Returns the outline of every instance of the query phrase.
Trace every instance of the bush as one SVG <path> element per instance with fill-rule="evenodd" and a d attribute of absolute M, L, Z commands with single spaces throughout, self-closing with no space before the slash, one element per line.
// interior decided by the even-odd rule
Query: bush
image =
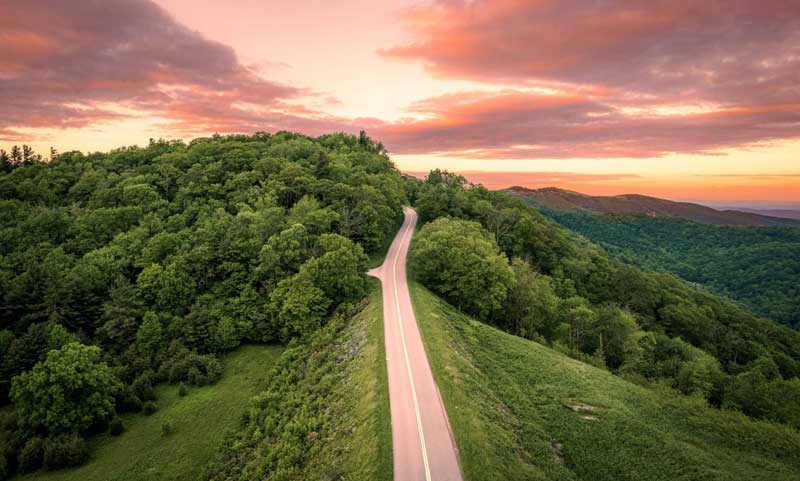
<path fill-rule="evenodd" d="M 17 457 L 19 471 L 24 473 L 38 470 L 42 465 L 44 444 L 43 439 L 39 437 L 34 437 L 29 439 L 20 451 Z"/>
<path fill-rule="evenodd" d="M 215 357 L 211 355 L 202 355 L 189 350 L 182 346 L 178 346 L 173 348 L 171 355 L 162 365 L 159 373 L 159 377 L 173 383 L 186 382 L 191 385 L 199 386 L 212 384 L 221 378 L 223 370 L 221 362 Z"/>
<path fill-rule="evenodd" d="M 137 413 L 143 411 L 143 404 L 141 399 L 133 393 L 132 388 L 127 388 L 117 401 L 116 406 L 116 412 L 121 413 L 132 412 Z"/>
<path fill-rule="evenodd" d="M 154 413 L 157 409 L 157 407 L 155 403 L 151 401 L 148 401 L 144 403 L 143 408 L 143 413 L 148 416 Z"/>
<path fill-rule="evenodd" d="M 156 398 L 153 383 L 154 373 L 151 371 L 147 371 L 135 379 L 131 386 L 133 392 L 141 401 L 154 401 Z"/>
<path fill-rule="evenodd" d="M 162 424 L 161 429 L 161 433 L 163 437 L 166 437 L 170 435 L 174 432 L 174 427 L 171 421 L 166 421 Z"/>
<path fill-rule="evenodd" d="M 186 396 L 188 394 L 188 390 L 185 384 L 183 383 L 182 383 L 179 385 L 178 394 L 181 398 L 182 397 Z"/>
<path fill-rule="evenodd" d="M 116 415 L 111 421 L 109 427 L 109 431 L 112 436 L 117 436 L 121 435 L 124 431 L 124 425 L 121 419 Z"/>
<path fill-rule="evenodd" d="M 44 441 L 43 453 L 44 466 L 49 470 L 53 470 L 61 468 L 77 466 L 82 464 L 88 459 L 88 451 L 86 443 L 84 439 L 76 433 L 51 436 Z"/>

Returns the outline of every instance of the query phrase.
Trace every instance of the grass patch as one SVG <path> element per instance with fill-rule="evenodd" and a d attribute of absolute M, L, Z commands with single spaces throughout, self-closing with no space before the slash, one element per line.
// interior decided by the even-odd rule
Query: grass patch
<path fill-rule="evenodd" d="M 51 472 L 40 472 L 19 478 L 32 481 L 194 480 L 215 453 L 228 431 L 236 427 L 249 398 L 261 386 L 266 384 L 270 372 L 282 349 L 278 347 L 256 346 L 243 346 L 224 358 L 224 376 L 214 385 L 189 389 L 186 397 L 178 396 L 178 385 L 164 385 L 156 388 L 158 409 L 153 415 L 133 414 L 121 416 L 127 430 L 119 437 L 103 434 L 92 439 L 91 460 L 83 466 L 73 469 Z M 172 426 L 169 435 L 161 435 L 164 424 Z"/>
<path fill-rule="evenodd" d="M 304 342 L 295 342 L 285 351 L 267 388 L 254 397 L 241 431 L 230 437 L 214 466 L 206 474 L 206 480 L 367 480 L 388 481 L 392 479 L 392 464 L 391 431 L 382 319 L 381 292 L 376 281 L 370 281 L 370 295 L 361 306 L 348 313 L 341 312 L 333 317 L 329 323 Z"/>
<path fill-rule="evenodd" d="M 800 433 L 786 426 L 752 420 L 741 414 L 709 408 L 702 400 L 679 395 L 671 391 L 644 388 L 556 352 L 540 344 L 513 336 L 463 315 L 418 284 L 411 283 L 411 294 L 430 362 L 444 400 L 458 446 L 463 469 L 468 480 L 589 480 L 593 481 L 652 480 L 800 480 Z"/>

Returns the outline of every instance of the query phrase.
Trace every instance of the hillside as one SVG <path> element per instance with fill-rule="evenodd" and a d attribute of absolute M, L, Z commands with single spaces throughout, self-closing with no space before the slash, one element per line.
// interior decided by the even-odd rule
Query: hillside
<path fill-rule="evenodd" d="M 178 386 L 161 385 L 156 389 L 159 405 L 157 412 L 149 416 L 139 413 L 129 413 L 121 416 L 127 428 L 121 436 L 102 435 L 92 441 L 95 449 L 88 464 L 72 469 L 55 471 L 42 471 L 20 478 L 29 481 L 135 481 L 149 479 L 168 481 L 194 481 L 216 453 L 228 432 L 236 427 L 252 396 L 267 382 L 282 351 L 280 347 L 257 346 L 251 345 L 241 347 L 224 358 L 224 373 L 222 379 L 214 385 L 191 389 L 187 395 L 181 397 Z M 162 426 L 168 422 L 174 431 L 163 436 Z"/>
<path fill-rule="evenodd" d="M 682 396 L 665 388 L 654 390 L 639 386 L 597 368 L 570 358 L 540 344 L 514 336 L 467 317 L 419 285 L 412 286 L 412 299 L 429 358 L 451 420 L 466 480 L 584 480 L 588 481 L 657 480 L 693 480 L 790 481 L 800 479 L 800 434 L 794 429 L 766 422 L 753 421 L 739 413 L 721 411 L 708 407 L 702 399 Z"/>
<path fill-rule="evenodd" d="M 321 480 L 390 481 L 392 477 L 392 440 L 384 343 L 381 294 L 377 281 L 370 281 L 370 295 L 360 304 L 337 313 L 330 322 L 303 342 L 294 343 L 281 357 L 268 383 L 260 388 L 242 417 L 239 428 L 229 436 L 218 455 L 201 478 L 208 481 L 289 480 Z"/>
<path fill-rule="evenodd" d="M 601 244 L 612 254 L 648 269 L 672 273 L 688 281 L 701 284 L 712 291 L 742 302 L 758 314 L 795 327 L 800 326 L 800 228 L 765 226 L 743 228 L 739 227 L 708 225 L 675 218 L 650 218 L 638 216 L 612 215 L 599 216 L 578 212 L 559 212 L 543 210 L 544 214 L 593 241 Z"/>
<path fill-rule="evenodd" d="M 654 217 L 677 217 L 709 224 L 746 226 L 767 225 L 800 225 L 800 221 L 733 210 L 719 210 L 693 203 L 671 201 L 637 194 L 628 194 L 612 196 L 592 196 L 571 191 L 552 187 L 537 189 L 529 189 L 521 187 L 511 187 L 505 191 L 541 207 L 556 211 L 586 211 L 602 214 L 627 214 Z"/>
<path fill-rule="evenodd" d="M 762 209 L 748 208 L 744 207 L 745 208 L 726 208 L 723 210 L 737 210 L 743 212 L 752 213 L 772 217 L 776 217 L 788 219 L 792 219 L 800 221 L 800 210 L 782 209 Z"/>
<path fill-rule="evenodd" d="M 154 140 L 146 147 L 125 147 L 103 153 L 64 152 L 45 162 L 37 157 L 0 173 L 0 471 L 0 479 L 45 467 L 49 471 L 82 464 L 103 449 L 93 440 L 119 428 L 129 414 L 152 414 L 176 390 L 213 385 L 226 375 L 220 359 L 243 344 L 292 344 L 312 336 L 336 314 L 358 304 L 368 292 L 366 272 L 370 257 L 381 251 L 395 232 L 405 201 L 404 180 L 381 146 L 365 135 L 336 134 L 313 137 L 287 132 L 203 137 L 190 142 Z"/>
<path fill-rule="evenodd" d="M 670 275 L 640 269 L 608 254 L 601 247 L 546 218 L 539 211 L 513 196 L 469 184 L 461 176 L 436 170 L 410 190 L 422 223 L 411 246 L 409 265 L 416 279 L 461 311 L 509 333 L 551 346 L 575 358 L 627 378 L 635 378 L 646 384 L 669 386 L 687 395 L 705 398 L 712 407 L 740 411 L 754 418 L 780 422 L 798 429 L 800 423 L 800 332 L 753 314 L 741 305 Z"/>

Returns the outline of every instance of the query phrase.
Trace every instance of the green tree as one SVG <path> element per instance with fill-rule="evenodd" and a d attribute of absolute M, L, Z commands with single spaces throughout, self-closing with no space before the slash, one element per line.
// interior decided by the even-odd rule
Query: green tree
<path fill-rule="evenodd" d="M 33 429 L 43 428 L 52 433 L 81 431 L 87 428 L 97 419 L 106 418 L 114 411 L 114 396 L 121 386 L 107 365 L 100 361 L 101 353 L 100 348 L 73 342 L 58 350 L 50 351 L 45 361 L 38 364 L 30 371 L 15 377 L 12 382 L 11 396 L 17 412 L 20 425 Z"/>
<path fill-rule="evenodd" d="M 157 315 L 152 311 L 148 311 L 144 316 L 143 321 L 136 333 L 136 344 L 141 351 L 152 358 L 156 354 L 161 350 L 164 344 L 163 328 L 160 320 Z"/>
<path fill-rule="evenodd" d="M 557 323 L 559 299 L 555 293 L 549 277 L 540 274 L 533 270 L 527 262 L 521 259 L 515 258 L 511 264 L 515 277 L 515 282 L 509 292 L 505 310 L 505 317 L 508 329 L 517 335 L 531 339 L 540 336 L 548 341 L 552 340 Z"/>
<path fill-rule="evenodd" d="M 501 311 L 514 281 L 514 274 L 509 265 L 508 260 L 491 237 L 484 232 L 478 223 L 447 218 L 440 218 L 422 227 L 412 246 L 413 268 L 422 282 L 451 301 L 455 306 L 482 319 L 490 319 Z"/>
<path fill-rule="evenodd" d="M 270 296 L 271 307 L 277 318 L 280 331 L 284 340 L 297 336 L 305 336 L 315 331 L 322 325 L 322 321 L 331 303 L 330 299 L 326 297 L 324 291 L 315 285 L 311 276 L 304 272 L 301 272 L 280 282 Z"/>

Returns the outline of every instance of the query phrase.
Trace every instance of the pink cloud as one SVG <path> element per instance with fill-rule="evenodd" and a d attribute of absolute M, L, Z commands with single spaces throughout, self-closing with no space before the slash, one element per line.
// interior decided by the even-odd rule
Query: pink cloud
<path fill-rule="evenodd" d="M 458 1 L 442 0 L 407 10 L 403 17 L 416 38 L 412 43 L 382 50 L 383 55 L 396 58 L 421 60 L 435 74 L 442 77 L 521 83 L 555 82 L 584 85 L 595 85 L 632 92 L 655 94 L 662 100 L 669 97 L 693 100 L 708 99 L 724 102 L 782 103 L 797 100 L 800 75 L 800 2 L 793 0 L 711 0 L 700 2 L 692 0 L 645 0 L 589 2 L 578 0 L 490 0 Z"/>
<path fill-rule="evenodd" d="M 342 124 L 317 112 L 300 109 L 287 103 L 316 94 L 298 88 L 271 82 L 240 63 L 233 50 L 181 25 L 150 0 L 101 0 L 74 2 L 55 0 L 31 0 L 0 6 L 0 65 L 4 66 L 0 80 L 0 98 L 3 102 L 4 115 L 0 117 L 0 136 L 12 140 L 20 136 L 18 129 L 28 127 L 80 127 L 124 117 L 119 107 L 132 109 L 138 114 L 152 115 L 167 119 L 167 128 L 188 132 L 264 130 L 283 125 L 302 130 L 324 132 Z"/>
<path fill-rule="evenodd" d="M 770 105 L 748 108 L 731 108 L 713 112 L 664 116 L 651 114 L 627 114 L 620 108 L 588 96 L 572 95 L 545 95 L 513 90 L 492 93 L 468 92 L 437 97 L 415 104 L 412 110 L 431 114 L 427 120 L 411 120 L 378 126 L 375 132 L 392 151 L 404 153 L 435 153 L 487 159 L 598 157 L 656 157 L 671 152 L 706 153 L 721 149 L 800 136 L 797 126 L 800 121 L 800 104 L 786 105 Z"/>
<path fill-rule="evenodd" d="M 464 92 L 429 99 L 410 107 L 414 113 L 427 113 L 424 121 L 411 120 L 383 127 L 381 136 L 389 147 L 404 153 L 438 153 L 483 158 L 652 157 L 672 152 L 701 153 L 800 137 L 800 3 L 796 0 L 733 1 L 653 0 L 586 2 L 578 0 L 488 0 L 456 1 L 442 0 L 408 9 L 402 14 L 415 38 L 409 43 L 380 51 L 385 57 L 421 61 L 435 76 L 518 86 L 499 93 Z M 530 94 L 532 86 L 549 87 L 560 93 L 553 95 Z M 674 108 L 668 115 L 653 113 L 660 108 Z M 683 113 L 674 106 L 691 107 Z"/>

